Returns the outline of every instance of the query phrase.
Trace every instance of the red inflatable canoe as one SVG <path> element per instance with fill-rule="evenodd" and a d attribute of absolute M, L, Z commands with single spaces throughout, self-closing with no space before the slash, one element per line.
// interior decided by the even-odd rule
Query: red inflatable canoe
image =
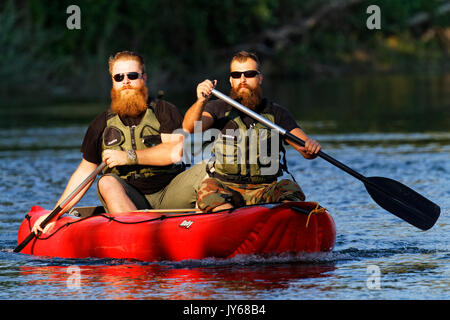
<path fill-rule="evenodd" d="M 256 205 L 212 213 L 163 213 L 139 211 L 112 217 L 106 214 L 95 215 L 83 218 L 65 215 L 58 220 L 51 230 L 34 239 L 23 249 L 22 253 L 42 256 L 72 258 L 85 258 L 89 257 L 134 259 L 146 261 L 201 259 L 209 257 L 222 258 L 230 258 L 239 254 L 257 254 L 267 255 L 284 253 L 315 252 L 331 251 L 335 243 L 336 235 L 335 224 L 330 214 L 323 208 L 318 208 L 317 204 L 312 202 L 287 202 L 289 203 Z M 37 218 L 49 211 L 35 205 L 23 221 L 18 232 L 18 243 L 22 242 L 28 235 Z"/>

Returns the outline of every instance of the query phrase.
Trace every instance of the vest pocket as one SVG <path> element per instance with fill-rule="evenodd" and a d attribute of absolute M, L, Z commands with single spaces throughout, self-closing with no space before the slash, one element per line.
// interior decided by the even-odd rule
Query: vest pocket
<path fill-rule="evenodd" d="M 123 132 L 119 129 L 113 126 L 112 126 L 105 128 L 103 135 L 103 143 L 106 148 L 115 148 L 113 149 L 121 148 L 120 146 L 124 143 L 125 139 Z"/>
<path fill-rule="evenodd" d="M 148 135 L 142 137 L 142 141 L 146 147 L 150 147 L 155 146 L 162 143 L 161 136 L 159 135 Z"/>
<path fill-rule="evenodd" d="M 238 137 L 230 135 L 222 134 L 217 140 L 214 146 L 215 160 L 215 170 L 223 174 L 228 174 L 235 175 L 240 173 L 241 162 L 241 158 L 240 151 L 238 145 Z"/>
<path fill-rule="evenodd" d="M 147 147 L 151 147 L 162 143 L 160 134 L 158 130 L 152 126 L 148 125 L 145 125 L 140 133 L 140 138 L 143 144 Z"/>

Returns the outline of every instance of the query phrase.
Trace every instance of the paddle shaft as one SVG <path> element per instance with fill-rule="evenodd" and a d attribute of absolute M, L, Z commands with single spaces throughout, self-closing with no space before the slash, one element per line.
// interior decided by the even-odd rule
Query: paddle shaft
<path fill-rule="evenodd" d="M 58 216 L 61 211 L 89 184 L 104 168 L 106 165 L 103 161 L 75 190 L 71 192 L 69 196 L 64 199 L 41 223 L 39 227 L 43 228 L 53 219 Z M 14 249 L 14 252 L 20 252 L 36 235 L 33 231 Z"/>

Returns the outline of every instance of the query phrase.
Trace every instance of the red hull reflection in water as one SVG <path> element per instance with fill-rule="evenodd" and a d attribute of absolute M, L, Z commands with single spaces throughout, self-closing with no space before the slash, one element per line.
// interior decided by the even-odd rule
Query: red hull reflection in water
<path fill-rule="evenodd" d="M 37 267 L 27 266 L 21 267 L 21 274 L 31 279 L 26 282 L 26 286 L 44 286 L 54 288 L 55 292 L 51 295 L 64 299 L 180 299 L 221 299 L 221 294 L 229 296 L 231 292 L 237 297 L 256 297 L 261 293 L 271 290 L 286 289 L 293 285 L 304 286 L 296 281 L 302 279 L 328 277 L 330 272 L 336 269 L 332 264 L 315 264 L 295 263 L 293 264 L 277 264 L 257 265 L 253 264 L 249 266 L 236 265 L 191 267 L 176 267 L 157 264 L 145 265 L 138 264 L 61 266 L 41 266 Z M 313 283 L 309 282 L 303 285 L 308 288 L 317 286 Z"/>

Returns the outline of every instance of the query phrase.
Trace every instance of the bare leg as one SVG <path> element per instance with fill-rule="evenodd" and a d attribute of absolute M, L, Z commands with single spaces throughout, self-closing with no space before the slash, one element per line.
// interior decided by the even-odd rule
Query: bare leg
<path fill-rule="evenodd" d="M 117 179 L 111 176 L 104 176 L 99 179 L 98 184 L 99 191 L 103 198 L 108 208 L 110 214 L 133 211 L 137 210 L 136 206 L 130 199 L 126 193 L 123 187 Z"/>

